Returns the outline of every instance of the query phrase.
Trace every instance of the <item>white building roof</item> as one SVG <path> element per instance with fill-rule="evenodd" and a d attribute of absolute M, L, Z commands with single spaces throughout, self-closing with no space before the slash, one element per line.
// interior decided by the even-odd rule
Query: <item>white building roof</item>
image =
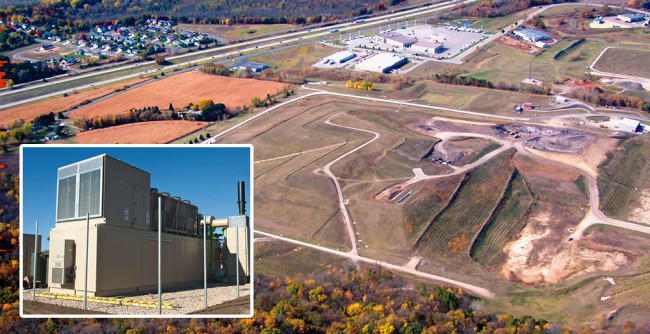
<path fill-rule="evenodd" d="M 344 50 L 331 55 L 326 58 L 335 62 L 339 63 L 343 60 L 347 58 L 356 56 L 356 54 L 352 52 L 345 50 Z"/>
<path fill-rule="evenodd" d="M 619 129 L 626 131 L 628 131 L 635 132 L 638 127 L 640 123 L 639 121 L 627 118 L 623 118 L 619 123 Z"/>
<path fill-rule="evenodd" d="M 411 44 L 416 42 L 418 38 L 414 38 L 406 36 L 405 36 L 399 33 L 388 31 L 389 32 L 384 32 L 377 35 L 377 36 L 403 44 Z"/>
<path fill-rule="evenodd" d="M 438 42 L 424 41 L 419 41 L 412 45 L 412 46 L 424 48 L 427 48 L 434 49 L 439 46 L 443 44 Z"/>
<path fill-rule="evenodd" d="M 386 69 L 394 66 L 405 58 L 405 57 L 396 54 L 388 53 L 380 53 L 370 58 L 369 58 L 355 66 L 355 69 L 366 71 L 377 72 L 382 72 Z"/>
<path fill-rule="evenodd" d="M 514 34 L 516 34 L 522 37 L 531 39 L 535 41 L 539 40 L 550 39 L 551 39 L 550 35 L 547 34 L 543 32 L 536 30 L 523 28 L 519 28 L 515 30 L 514 29 Z"/>

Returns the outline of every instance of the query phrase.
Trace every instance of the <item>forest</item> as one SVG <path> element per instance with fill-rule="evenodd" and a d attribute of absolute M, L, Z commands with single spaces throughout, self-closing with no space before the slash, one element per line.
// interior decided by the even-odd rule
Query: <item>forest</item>
<path fill-rule="evenodd" d="M 347 1 L 329 0 L 284 0 L 280 1 L 240 0 L 169 0 L 165 1 L 131 0 L 43 0 L 38 4 L 27 5 L 26 1 L 9 0 L 3 1 L 4 11 L 0 10 L 0 18 L 13 14 L 20 14 L 30 17 L 32 22 L 52 24 L 50 19 L 91 21 L 112 20 L 127 17 L 137 17 L 143 15 L 160 15 L 184 22 L 219 23 L 227 19 L 234 23 L 302 23 L 326 21 L 332 19 L 369 14 L 374 11 L 385 9 L 403 2 L 405 0 L 351 0 Z"/>
<path fill-rule="evenodd" d="M 5 51 L 24 46 L 34 43 L 34 38 L 26 33 L 5 27 L 1 29 L 0 38 L 0 51 Z"/>

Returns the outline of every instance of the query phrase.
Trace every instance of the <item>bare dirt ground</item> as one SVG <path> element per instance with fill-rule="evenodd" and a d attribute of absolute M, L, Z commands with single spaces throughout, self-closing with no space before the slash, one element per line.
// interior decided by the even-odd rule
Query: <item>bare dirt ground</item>
<path fill-rule="evenodd" d="M 150 122 L 144 122 L 128 124 L 101 129 L 83 132 L 78 134 L 73 138 L 77 143 L 84 144 L 111 144 L 115 143 L 122 144 L 158 144 L 167 143 L 205 127 L 210 124 L 206 122 L 178 121 L 152 121 Z"/>
<path fill-rule="evenodd" d="M 499 37 L 496 42 L 503 45 L 522 52 L 529 53 L 532 51 L 536 54 L 540 53 L 542 49 L 533 45 L 527 43 L 509 36 L 502 35 L 504 36 Z"/>
<path fill-rule="evenodd" d="M 492 135 L 495 133 L 491 128 L 489 123 L 485 123 L 466 121 L 452 121 L 448 119 L 438 117 L 434 117 L 408 125 L 408 128 L 414 131 L 422 133 L 443 132 L 468 132 Z"/>
<path fill-rule="evenodd" d="M 564 235 L 568 226 L 557 221 L 557 217 L 553 215 L 551 206 L 547 206 L 533 214 L 517 239 L 506 244 L 503 251 L 507 254 L 506 262 L 501 269 L 501 274 L 509 280 L 520 281 L 529 284 L 554 284 L 583 273 L 598 271 L 613 271 L 631 261 L 623 252 L 610 250 L 604 251 L 582 247 L 579 243 L 567 241 Z"/>
<path fill-rule="evenodd" d="M 605 158 L 605 153 L 614 148 L 618 140 L 610 138 L 601 137 L 597 137 L 585 147 L 580 154 L 572 154 L 552 152 L 547 152 L 540 150 L 529 150 L 530 152 L 559 162 L 565 164 L 577 167 L 583 170 L 592 176 L 597 178 L 598 172 L 598 166 Z"/>
<path fill-rule="evenodd" d="M 197 71 L 190 71 L 150 83 L 123 93 L 84 108 L 81 108 L 70 113 L 71 118 L 79 118 L 120 114 L 128 111 L 132 108 L 140 108 L 150 106 L 157 106 L 162 110 L 167 110 L 171 102 L 175 108 L 187 106 L 190 102 L 195 104 L 204 99 L 211 99 L 216 103 L 222 103 L 232 110 L 237 106 L 245 105 L 250 106 L 252 98 L 256 96 L 264 100 L 268 94 L 274 95 L 279 93 L 289 85 L 282 83 L 250 79 L 233 78 L 213 75 Z"/>
<path fill-rule="evenodd" d="M 557 165 L 538 160 L 529 159 L 519 154 L 515 154 L 513 161 L 517 169 L 523 174 L 529 176 L 546 178 L 571 182 L 577 179 L 581 175 L 576 171 L 561 167 Z"/>
<path fill-rule="evenodd" d="M 650 224 L 650 189 L 644 189 L 638 199 L 638 203 L 637 207 L 633 209 L 630 213 L 628 217 L 629 220 L 637 222 L 646 224 Z"/>
<path fill-rule="evenodd" d="M 74 315 L 78 314 L 101 315 L 106 315 L 110 313 L 90 310 L 80 309 L 71 307 L 61 306 L 38 302 L 33 301 L 25 299 L 23 302 L 23 314 L 30 314 L 39 315 L 48 314 L 65 315 L 69 314 Z"/>
<path fill-rule="evenodd" d="M 8 127 L 13 121 L 22 119 L 26 121 L 30 121 L 36 117 L 51 112 L 55 113 L 64 112 L 82 104 L 85 101 L 90 101 L 105 96 L 114 92 L 118 89 L 125 87 L 129 87 L 150 79 L 136 79 L 126 82 L 118 83 L 80 92 L 75 94 L 71 94 L 65 97 L 60 97 L 8 109 L 0 110 L 0 127 Z"/>

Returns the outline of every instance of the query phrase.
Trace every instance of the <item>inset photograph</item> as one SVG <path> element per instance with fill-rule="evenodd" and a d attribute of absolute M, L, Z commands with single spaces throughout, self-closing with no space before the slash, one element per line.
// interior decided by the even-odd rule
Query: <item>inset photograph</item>
<path fill-rule="evenodd" d="M 180 145 L 22 145 L 20 154 L 21 186 L 21 255 L 20 272 L 22 283 L 20 315 L 27 317 L 252 317 L 252 279 L 253 274 L 252 237 L 252 145 L 208 145 L 199 147 Z"/>

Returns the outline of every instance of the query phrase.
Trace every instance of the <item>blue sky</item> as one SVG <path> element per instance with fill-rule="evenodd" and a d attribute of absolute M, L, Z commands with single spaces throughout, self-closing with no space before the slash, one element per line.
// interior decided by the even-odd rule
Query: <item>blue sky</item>
<path fill-rule="evenodd" d="M 22 188 L 21 201 L 23 205 L 21 215 L 24 233 L 33 234 L 35 230 L 35 221 L 39 220 L 39 234 L 43 236 L 43 250 L 49 249 L 49 229 L 55 226 L 56 209 L 57 169 L 63 166 L 102 154 L 106 154 L 151 173 L 151 187 L 189 201 L 198 207 L 201 214 L 224 218 L 238 214 L 237 197 L 237 181 L 245 181 L 246 187 L 247 215 L 251 215 L 250 197 L 251 172 L 251 149 L 247 147 L 219 147 L 215 145 L 192 146 L 188 145 L 163 145 L 143 147 L 124 145 L 115 145 L 100 147 L 94 147 L 74 145 L 24 145 L 22 153 Z"/>

